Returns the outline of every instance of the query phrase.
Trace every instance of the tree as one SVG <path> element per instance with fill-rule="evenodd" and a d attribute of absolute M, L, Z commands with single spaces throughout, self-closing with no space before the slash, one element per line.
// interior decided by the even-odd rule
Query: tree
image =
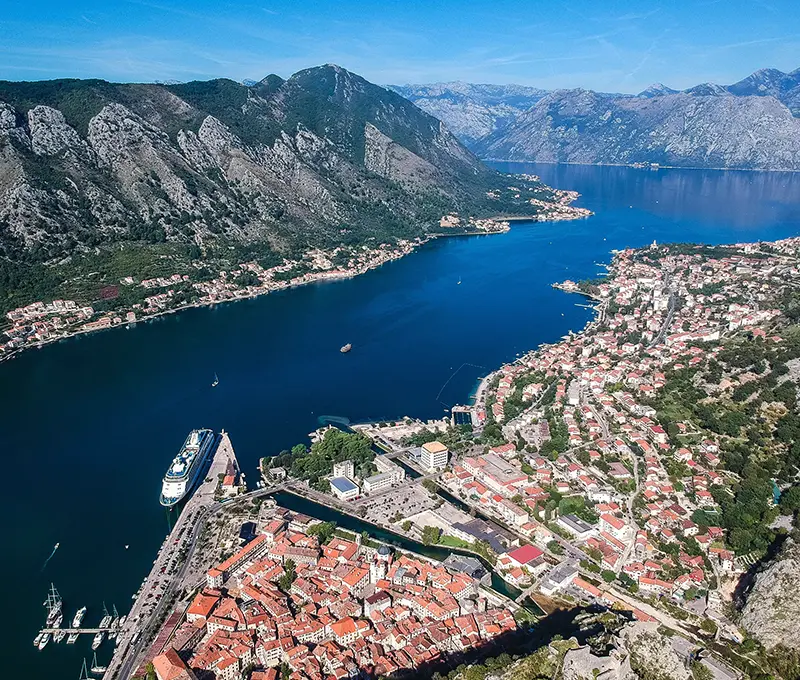
<path fill-rule="evenodd" d="M 616 579 L 616 575 L 614 571 L 610 570 L 604 570 L 601 572 L 601 576 L 606 583 L 612 583 Z"/>
<path fill-rule="evenodd" d="M 423 487 L 427 490 L 432 494 L 436 494 L 438 488 L 435 482 L 431 479 L 425 479 L 422 483 Z"/>
<path fill-rule="evenodd" d="M 781 494 L 779 503 L 781 512 L 783 514 L 791 514 L 800 510 L 800 485 L 795 485 L 786 490 Z"/>
<path fill-rule="evenodd" d="M 291 588 L 291 586 L 296 578 L 296 566 L 293 560 L 287 559 L 284 564 L 284 573 L 278 580 L 278 585 L 284 592 L 288 593 Z"/>
<path fill-rule="evenodd" d="M 412 522 L 409 520 L 407 520 L 403 522 L 402 527 L 405 532 L 409 532 L 412 526 Z"/>
<path fill-rule="evenodd" d="M 326 543 L 333 537 L 336 526 L 336 522 L 322 522 L 311 526 L 307 531 L 308 536 L 317 536 L 321 546 Z"/>
<path fill-rule="evenodd" d="M 441 529 L 437 527 L 431 526 L 424 526 L 422 533 L 422 539 L 424 545 L 432 545 L 437 544 L 441 536 Z"/>
<path fill-rule="evenodd" d="M 564 549 L 560 543 L 556 540 L 551 540 L 546 545 L 547 549 L 552 553 L 557 555 L 561 555 L 564 553 Z"/>

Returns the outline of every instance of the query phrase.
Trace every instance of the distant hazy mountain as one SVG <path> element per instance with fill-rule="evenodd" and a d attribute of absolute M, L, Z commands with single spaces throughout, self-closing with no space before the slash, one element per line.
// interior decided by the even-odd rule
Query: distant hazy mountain
<path fill-rule="evenodd" d="M 532 106 L 548 92 L 546 90 L 518 85 L 502 85 L 472 84 L 460 82 L 450 82 L 422 85 L 387 86 L 392 90 L 407 98 L 428 113 L 442 120 L 463 142 L 470 144 L 487 135 L 496 131 L 515 119 L 518 115 Z"/>
<path fill-rule="evenodd" d="M 658 82 L 636 95 L 605 94 L 582 89 L 547 92 L 519 86 L 470 85 L 459 83 L 393 88 L 442 120 L 480 157 L 493 159 L 585 163 L 653 163 L 690 167 L 754 168 L 800 170 L 800 69 L 787 74 L 774 69 L 763 69 L 728 87 L 706 82 L 679 92 Z M 536 100 L 523 109 L 527 100 Z"/>

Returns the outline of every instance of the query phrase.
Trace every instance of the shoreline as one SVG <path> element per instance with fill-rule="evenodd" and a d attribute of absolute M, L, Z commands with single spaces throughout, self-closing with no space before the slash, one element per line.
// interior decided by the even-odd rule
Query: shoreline
<path fill-rule="evenodd" d="M 54 337 L 28 344 L 10 351 L 0 356 L 0 364 L 30 350 L 43 348 L 56 343 L 85 335 L 121 328 L 129 329 L 141 322 L 148 322 L 169 315 L 192 309 L 207 307 L 245 300 L 250 300 L 274 293 L 313 284 L 349 280 L 379 268 L 385 264 L 399 260 L 414 253 L 417 249 L 440 238 L 483 236 L 492 236 L 497 234 L 506 233 L 510 230 L 510 226 L 494 231 L 479 230 L 429 234 L 418 241 L 406 252 L 400 250 L 375 263 L 357 268 L 340 275 L 332 276 L 325 271 L 313 278 L 295 283 L 290 281 L 284 285 L 269 289 L 259 289 L 249 293 L 246 289 L 241 289 L 243 294 L 221 299 L 190 302 L 179 306 L 147 314 L 132 321 L 123 321 L 119 323 L 98 328 L 79 328 Z M 566 221 L 564 218 L 542 219 L 540 215 L 529 216 L 503 217 L 491 218 L 499 221 L 524 223 L 529 222 L 533 223 Z M 571 219 L 585 219 L 586 215 L 576 215 Z M 117 314 L 125 314 L 127 310 L 118 310 Z"/>
<path fill-rule="evenodd" d="M 679 166 L 658 164 L 657 168 L 645 167 L 637 167 L 630 164 L 618 163 L 584 163 L 564 161 L 534 160 L 517 160 L 493 158 L 481 158 L 480 160 L 485 163 L 539 164 L 594 167 L 603 167 L 626 168 L 637 170 L 656 171 L 663 169 L 688 170 L 697 170 L 756 172 L 787 173 L 798 174 L 800 170 L 786 169 L 760 168 L 728 167 Z"/>

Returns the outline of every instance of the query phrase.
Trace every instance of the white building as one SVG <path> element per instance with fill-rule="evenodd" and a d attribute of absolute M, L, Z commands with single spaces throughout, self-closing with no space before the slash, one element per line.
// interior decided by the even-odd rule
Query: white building
<path fill-rule="evenodd" d="M 346 460 L 334 464 L 333 467 L 332 477 L 346 477 L 350 479 L 353 479 L 355 475 L 354 465 L 351 460 Z"/>
<path fill-rule="evenodd" d="M 359 488 L 356 484 L 346 477 L 333 477 L 329 479 L 331 491 L 335 496 L 341 500 L 348 501 L 357 498 L 360 493 Z"/>
<path fill-rule="evenodd" d="M 393 486 L 394 476 L 390 473 L 379 473 L 366 478 L 362 481 L 362 488 L 365 493 L 374 493 L 389 489 Z"/>
<path fill-rule="evenodd" d="M 434 441 L 423 444 L 421 448 L 420 461 L 423 467 L 428 470 L 443 469 L 447 464 L 449 451 L 445 445 L 438 441 Z"/>

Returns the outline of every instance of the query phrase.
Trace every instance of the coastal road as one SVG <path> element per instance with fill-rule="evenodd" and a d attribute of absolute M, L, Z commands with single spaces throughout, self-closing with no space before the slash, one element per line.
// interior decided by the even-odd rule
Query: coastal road
<path fill-rule="evenodd" d="M 168 602 L 182 582 L 207 517 L 223 505 L 214 499 L 218 481 L 218 475 L 224 473 L 230 461 L 238 468 L 232 446 L 227 434 L 223 431 L 219 438 L 209 469 L 204 480 L 186 503 L 173 528 L 161 547 L 151 570 L 143 583 L 130 611 L 125 625 L 119 635 L 117 647 L 103 679 L 119 678 L 124 679 L 137 669 L 135 664 L 147 644 L 154 626 L 159 620 Z M 177 567 L 181 551 L 185 551 L 185 559 Z M 137 630 L 140 634 L 135 644 L 131 644 Z"/>

